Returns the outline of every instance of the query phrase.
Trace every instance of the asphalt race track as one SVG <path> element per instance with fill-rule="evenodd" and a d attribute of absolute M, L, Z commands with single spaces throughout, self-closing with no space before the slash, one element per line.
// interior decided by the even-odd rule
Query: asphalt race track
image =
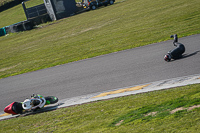
<path fill-rule="evenodd" d="M 163 59 L 164 55 L 170 50 L 174 48 L 173 43 L 172 45 L 173 40 L 168 41 L 154 44 L 133 49 L 122 51 L 75 62 L 62 65 L 29 73 L 19 75 L 2 79 L 0 79 L 0 112 L 2 112 L 5 106 L 15 101 L 22 101 L 26 98 L 31 96 L 33 93 L 42 95 L 47 96 L 51 95 L 56 96 L 61 100 L 61 99 L 84 95 L 123 87 L 147 83 L 150 82 L 179 77 L 184 76 L 196 74 L 200 74 L 200 35 L 194 35 L 188 37 L 180 38 L 179 42 L 184 44 L 186 48 L 184 58 L 177 60 L 169 62 L 165 62 Z"/>

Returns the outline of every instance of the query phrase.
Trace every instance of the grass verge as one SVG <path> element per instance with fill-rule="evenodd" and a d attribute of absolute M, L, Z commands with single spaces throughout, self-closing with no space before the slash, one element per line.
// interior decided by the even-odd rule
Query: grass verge
<path fill-rule="evenodd" d="M 171 0 L 165 1 L 159 0 L 155 1 L 147 0 L 117 0 L 114 5 L 101 8 L 94 11 L 90 11 L 57 21 L 41 25 L 36 29 L 29 31 L 12 34 L 6 36 L 0 37 L 0 78 L 4 78 L 10 76 L 41 69 L 79 60 L 89 58 L 122 50 L 129 49 L 162 41 L 169 40 L 169 35 L 177 33 L 181 37 L 200 33 L 200 12 L 199 8 L 200 0 L 176 0 L 178 1 Z M 4 17 L 5 22 L 10 23 L 11 20 L 19 20 L 18 17 L 18 10 L 24 10 L 21 8 L 14 7 L 14 8 L 7 10 L 0 14 L 1 18 Z M 7 17 L 13 15 L 10 19 Z"/>
<path fill-rule="evenodd" d="M 96 132 L 163 132 L 196 132 L 200 131 L 200 108 L 189 108 L 192 107 L 197 107 L 194 105 L 200 105 L 200 84 L 195 84 L 171 89 L 140 94 L 117 98 L 109 100 L 74 106 L 53 111 L 29 116 L 0 121 L 1 132 Z M 182 110 L 179 108 L 182 107 Z"/>

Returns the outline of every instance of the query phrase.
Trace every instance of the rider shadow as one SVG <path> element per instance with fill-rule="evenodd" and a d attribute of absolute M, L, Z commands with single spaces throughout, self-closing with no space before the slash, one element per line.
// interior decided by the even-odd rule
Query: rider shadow
<path fill-rule="evenodd" d="M 195 55 L 199 52 L 200 52 L 200 51 L 197 51 L 196 52 L 189 54 L 183 54 L 183 57 L 181 58 L 185 58 L 190 57 Z"/>
<path fill-rule="evenodd" d="M 193 56 L 200 52 L 200 50 L 193 53 L 189 54 L 183 54 L 181 58 L 175 59 L 178 60 L 179 60 Z M 175 60 L 171 60 L 174 61 L 175 61 Z"/>

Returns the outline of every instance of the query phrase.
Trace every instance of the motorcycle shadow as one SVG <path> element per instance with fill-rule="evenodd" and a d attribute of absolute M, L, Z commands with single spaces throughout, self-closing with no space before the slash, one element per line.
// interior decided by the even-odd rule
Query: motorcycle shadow
<path fill-rule="evenodd" d="M 22 117 L 30 115 L 38 114 L 46 112 L 51 111 L 58 109 L 59 106 L 65 104 L 63 103 L 59 103 L 55 105 L 49 105 L 41 109 L 33 111 L 25 112 L 24 112 L 21 114 L 15 117 Z"/>

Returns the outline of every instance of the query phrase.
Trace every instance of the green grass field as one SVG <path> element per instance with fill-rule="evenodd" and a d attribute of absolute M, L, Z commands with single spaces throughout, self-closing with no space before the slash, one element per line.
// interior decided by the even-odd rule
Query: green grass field
<path fill-rule="evenodd" d="M 147 0 L 117 0 L 114 5 L 101 8 L 94 11 L 90 11 L 57 21 L 40 25 L 39 28 L 29 31 L 11 34 L 7 36 L 0 37 L 0 78 L 4 78 L 10 76 L 41 69 L 88 58 L 100 55 L 150 44 L 170 39 L 169 36 L 176 33 L 181 37 L 200 33 L 200 0 L 176 0 L 178 1 L 171 0 L 165 1 L 159 0 L 155 1 Z M 23 8 L 18 6 L 0 13 L 0 20 L 5 20 L 0 22 L 0 26 L 4 26 L 13 23 L 17 21 L 23 20 L 25 16 L 23 12 L 19 13 Z M 12 15 L 12 19 L 8 17 Z"/>
<path fill-rule="evenodd" d="M 73 132 L 84 133 L 90 132 L 93 133 L 98 133 L 102 132 L 107 133 L 114 133 L 112 132 L 121 133 L 138 133 L 145 132 L 151 133 L 155 132 L 159 133 L 164 132 L 171 132 L 198 133 L 200 130 L 200 108 L 194 108 L 198 105 L 200 105 L 200 83 L 195 85 L 189 85 L 184 87 L 180 87 L 171 89 L 140 94 L 117 98 L 109 100 L 95 102 L 88 104 L 79 105 L 71 107 L 59 109 L 54 111 L 47 112 L 39 114 L 22 117 L 6 120 L 0 121 L 0 126 L 1 132 L 5 133 L 10 132 L 17 132 L 15 133 L 28 132 L 30 133 L 35 132 L 66 132 L 75 133 Z"/>

